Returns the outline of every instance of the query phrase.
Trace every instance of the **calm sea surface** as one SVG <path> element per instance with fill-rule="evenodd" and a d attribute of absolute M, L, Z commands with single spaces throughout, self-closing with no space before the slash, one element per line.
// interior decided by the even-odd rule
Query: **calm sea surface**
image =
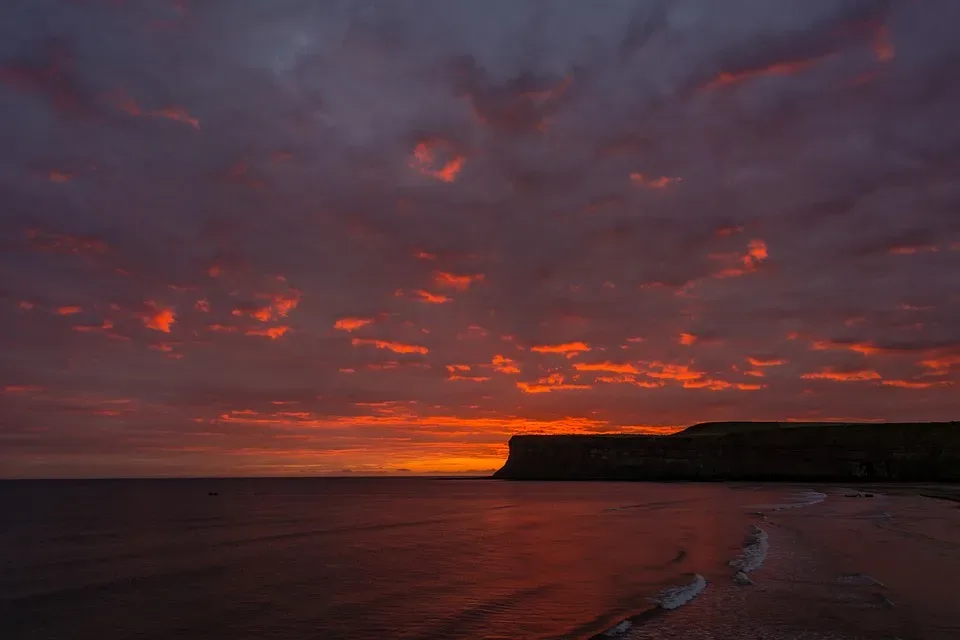
<path fill-rule="evenodd" d="M 711 625 L 708 595 L 748 593 L 731 586 L 729 560 L 739 554 L 749 525 L 757 520 L 749 505 L 776 503 L 786 492 L 785 488 L 731 487 L 718 484 L 520 483 L 474 480 L 354 479 L 153 480 L 0 483 L 0 638 L 101 640 L 284 639 L 587 638 L 654 606 L 649 599 L 668 586 L 689 584 L 699 573 L 713 586 L 683 610 L 700 615 L 697 628 Z M 783 566 L 796 566 L 800 559 L 782 556 Z M 675 637 L 659 630 L 657 637 Z"/>

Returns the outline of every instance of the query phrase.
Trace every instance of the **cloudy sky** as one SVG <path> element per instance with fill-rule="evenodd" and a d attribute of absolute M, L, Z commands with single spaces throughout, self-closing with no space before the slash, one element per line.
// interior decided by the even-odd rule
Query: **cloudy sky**
<path fill-rule="evenodd" d="M 0 16 L 0 476 L 194 475 L 487 470 L 501 465 L 511 433 L 664 431 L 701 420 L 946 420 L 960 417 L 960 106 L 959 2 L 842 0 L 396 0 L 4 0 Z"/>

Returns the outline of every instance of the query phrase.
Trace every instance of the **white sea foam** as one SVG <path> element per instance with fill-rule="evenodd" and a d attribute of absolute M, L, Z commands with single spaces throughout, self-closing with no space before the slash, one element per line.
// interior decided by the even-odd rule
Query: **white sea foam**
<path fill-rule="evenodd" d="M 603 635 L 607 637 L 613 637 L 621 635 L 629 631 L 633 624 L 630 620 L 624 620 L 610 629 L 606 631 Z"/>
<path fill-rule="evenodd" d="M 753 525 L 745 541 L 742 549 L 740 555 L 729 562 L 730 566 L 746 574 L 759 568 L 763 564 L 769 548 L 769 541 L 767 533 L 758 526 Z"/>
<path fill-rule="evenodd" d="M 666 589 L 658 594 L 652 601 L 658 604 L 662 609 L 669 610 L 675 609 L 685 604 L 695 598 L 706 589 L 707 583 L 705 578 L 699 574 L 694 574 L 694 578 L 689 584 Z"/>

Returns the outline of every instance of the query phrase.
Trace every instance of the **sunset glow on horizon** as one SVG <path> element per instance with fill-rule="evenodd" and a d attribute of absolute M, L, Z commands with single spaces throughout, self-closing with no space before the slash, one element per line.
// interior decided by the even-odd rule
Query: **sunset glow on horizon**
<path fill-rule="evenodd" d="M 797 3 L 772 13 L 708 0 L 571 5 L 538 14 L 533 3 L 516 2 L 492 25 L 481 2 L 452 12 L 427 2 L 421 17 L 392 2 L 340 11 L 325 3 L 44 1 L 55 20 L 21 2 L 0 9 L 23 33 L 0 46 L 0 97 L 4 198 L 0 260 L 0 477 L 486 473 L 502 465 L 512 433 L 672 433 L 691 423 L 716 420 L 960 420 L 960 196 L 955 175 L 958 92 L 949 82 L 960 3 Z"/>

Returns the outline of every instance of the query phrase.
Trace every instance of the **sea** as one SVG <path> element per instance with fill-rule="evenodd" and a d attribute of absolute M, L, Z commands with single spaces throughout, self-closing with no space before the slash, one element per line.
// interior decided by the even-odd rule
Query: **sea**
<path fill-rule="evenodd" d="M 435 478 L 302 478 L 294 479 L 0 481 L 0 639 L 5 640 L 167 640 L 598 639 L 959 639 L 960 633 L 960 511 L 955 503 L 914 495 L 867 494 L 856 488 L 793 485 L 530 482 Z"/>

